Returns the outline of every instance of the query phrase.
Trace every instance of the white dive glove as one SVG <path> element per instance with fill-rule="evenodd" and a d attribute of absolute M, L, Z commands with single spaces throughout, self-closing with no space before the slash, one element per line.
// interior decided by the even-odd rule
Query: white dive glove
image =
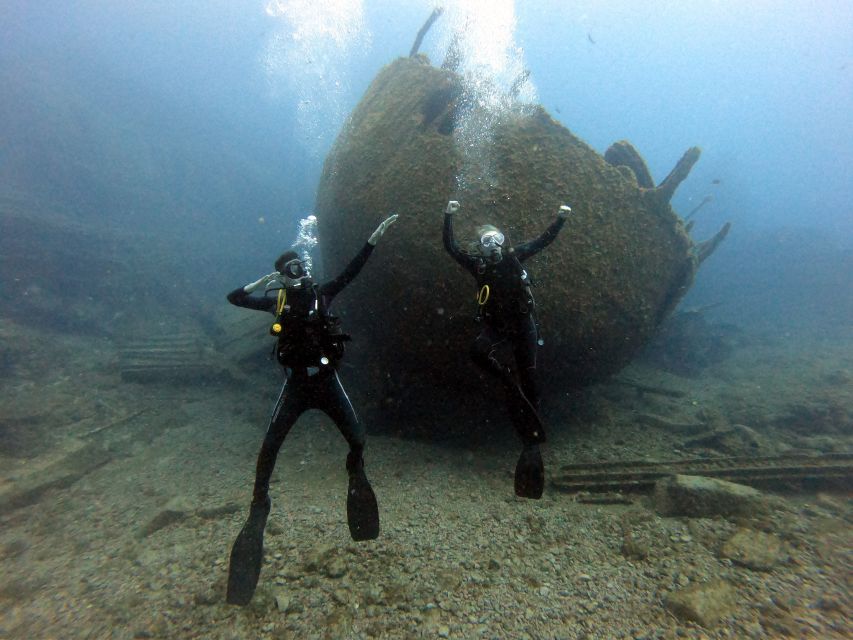
<path fill-rule="evenodd" d="M 448 214 L 454 214 L 459 211 L 461 206 L 459 202 L 451 199 L 448 203 L 445 213 Z"/>
<path fill-rule="evenodd" d="M 281 277 L 278 271 L 266 275 L 254 282 L 248 284 L 243 287 L 244 293 L 251 293 L 258 289 L 278 280 Z"/>
<path fill-rule="evenodd" d="M 396 221 L 398 217 L 398 214 L 393 214 L 382 222 L 376 229 L 368 239 L 368 243 L 375 246 L 388 227 Z"/>
<path fill-rule="evenodd" d="M 558 213 L 558 217 L 565 219 L 573 212 L 570 206 L 564 204 L 560 206 Z"/>

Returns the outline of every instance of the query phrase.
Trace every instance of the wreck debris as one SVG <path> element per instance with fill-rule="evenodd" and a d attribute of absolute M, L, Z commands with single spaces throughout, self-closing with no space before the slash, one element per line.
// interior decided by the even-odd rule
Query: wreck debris
<path fill-rule="evenodd" d="M 124 424 L 143 414 L 147 410 L 141 409 L 120 416 L 104 424 L 86 431 L 80 435 L 81 438 L 90 437 L 104 431 Z"/>
<path fill-rule="evenodd" d="M 704 422 L 678 420 L 667 417 L 649 413 L 639 413 L 637 416 L 637 421 L 642 424 L 656 428 L 660 428 L 672 433 L 690 434 L 703 432 L 707 429 Z"/>
<path fill-rule="evenodd" d="M 731 223 L 727 222 L 712 238 L 699 244 L 697 247 L 697 259 L 700 264 L 712 254 L 727 235 L 731 227 Z"/>
<path fill-rule="evenodd" d="M 617 377 L 608 381 L 608 384 L 612 385 L 629 387 L 635 389 L 640 396 L 645 394 L 658 395 L 675 398 L 681 398 L 685 396 L 685 392 L 641 383 L 630 379 Z"/>
<path fill-rule="evenodd" d="M 624 166 L 631 169 L 640 187 L 646 189 L 651 189 L 655 186 L 651 175 L 645 162 L 634 146 L 628 141 L 623 140 L 612 144 L 607 150 L 604 155 L 604 159 L 610 164 L 615 167 Z"/>
<path fill-rule="evenodd" d="M 703 198 L 701 202 L 692 209 L 684 218 L 685 222 L 691 220 L 696 213 L 705 205 L 713 200 L 713 196 L 708 195 Z"/>
<path fill-rule="evenodd" d="M 419 31 L 414 42 L 409 54 L 409 57 L 414 57 L 418 52 L 422 43 L 423 39 L 434 23 L 443 13 L 443 8 L 439 7 L 436 7 L 426 21 Z"/>
<path fill-rule="evenodd" d="M 51 490 L 67 488 L 85 476 L 112 461 L 116 454 L 97 443 L 83 444 L 37 473 L 28 474 L 6 489 L 0 491 L 0 513 L 5 514 L 12 511 L 38 502 L 45 493 Z"/>
<path fill-rule="evenodd" d="M 696 147 L 688 149 L 669 174 L 659 186 L 655 187 L 653 179 L 644 160 L 630 142 L 623 140 L 612 144 L 605 153 L 604 158 L 611 165 L 617 167 L 626 167 L 630 169 L 645 197 L 657 200 L 661 205 L 669 203 L 676 189 L 688 176 L 693 166 L 699 160 L 700 150 Z M 729 232 L 731 224 L 727 222 L 712 238 L 699 244 L 697 248 L 697 256 L 699 265 L 712 254 Z M 700 208 L 714 198 L 707 196 L 698 205 L 685 216 L 684 221 L 688 221 Z M 686 227 L 687 233 L 692 229 L 693 223 L 689 222 Z"/>
<path fill-rule="evenodd" d="M 699 147 L 692 147 L 686 151 L 676 164 L 669 174 L 657 187 L 644 190 L 643 194 L 645 197 L 654 199 L 658 205 L 668 204 L 671 200 L 677 188 L 688 176 L 692 168 L 698 160 L 701 153 Z"/>
<path fill-rule="evenodd" d="M 141 382 L 180 378 L 199 375 L 207 369 L 208 363 L 203 362 L 203 350 L 198 336 L 191 334 L 166 336 L 150 336 L 143 339 L 128 341 L 119 347 L 119 364 L 122 380 L 128 382 Z"/>
<path fill-rule="evenodd" d="M 704 476 L 723 479 L 742 484 L 787 490 L 803 484 L 811 488 L 818 486 L 849 487 L 853 477 L 853 454 L 838 453 L 818 456 L 790 455 L 763 457 L 734 457 L 685 459 L 666 462 L 651 462 L 642 460 L 565 465 L 554 477 L 553 484 L 558 491 L 569 493 L 584 491 L 602 492 L 625 491 L 647 491 L 653 488 L 657 481 L 670 475 Z"/>

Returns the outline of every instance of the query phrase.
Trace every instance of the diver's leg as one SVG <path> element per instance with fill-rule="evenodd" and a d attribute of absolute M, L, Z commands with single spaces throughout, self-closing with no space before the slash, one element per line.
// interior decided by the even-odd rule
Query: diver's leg
<path fill-rule="evenodd" d="M 498 359 L 498 351 L 510 338 L 499 333 L 490 327 L 486 327 L 475 340 L 471 350 L 471 357 L 482 369 L 497 376 L 503 383 L 505 389 L 508 409 L 512 423 L 524 446 L 515 471 L 515 495 L 537 499 L 541 497 L 544 486 L 544 472 L 538 444 L 544 440 L 544 429 L 536 409 L 517 380 L 514 371 Z M 528 337 L 525 333 L 517 336 L 512 336 L 513 349 L 518 368 L 526 374 L 528 378 L 522 377 L 522 383 L 531 384 L 528 367 L 532 363 L 535 370 L 535 350 L 531 361 L 528 342 Z M 536 345 L 534 335 L 532 345 Z M 534 394 L 537 390 L 532 386 Z"/>
<path fill-rule="evenodd" d="M 523 333 L 513 341 L 513 349 L 521 388 L 530 403 L 538 410 L 539 406 L 539 391 L 536 376 L 538 344 L 538 333 L 533 316 L 531 315 Z"/>
<path fill-rule="evenodd" d="M 230 559 L 226 600 L 229 604 L 246 605 L 251 601 L 259 578 L 263 556 L 263 538 L 266 521 L 270 510 L 269 483 L 278 452 L 288 432 L 302 411 L 299 394 L 289 379 L 284 385 L 275 406 L 267 433 L 258 456 L 253 497 L 248 518 L 233 544 Z"/>
<path fill-rule="evenodd" d="M 253 504 L 259 502 L 269 502 L 268 494 L 270 481 L 280 448 L 293 425 L 301 414 L 307 407 L 305 400 L 305 391 L 301 388 L 305 383 L 291 379 L 286 381 L 273 411 L 267 432 L 257 459 L 255 483 L 253 493 Z"/>
<path fill-rule="evenodd" d="M 324 399 L 319 408 L 326 412 L 335 423 L 348 443 L 350 448 L 346 462 L 346 467 L 348 474 L 347 515 L 350 532 L 353 539 L 357 541 L 375 539 L 379 534 L 379 519 L 378 506 L 375 495 L 364 470 L 363 453 L 365 441 L 365 428 L 358 418 L 336 372 L 327 373 Z"/>
<path fill-rule="evenodd" d="M 525 445 L 537 444 L 545 441 L 544 427 L 538 412 L 538 391 L 535 378 L 537 339 L 535 326 L 532 321 L 520 331 L 512 334 L 508 338 L 511 342 L 518 378 L 514 374 L 506 386 L 508 408 L 514 427 Z"/>
<path fill-rule="evenodd" d="M 539 445 L 545 441 L 545 432 L 541 419 L 538 415 L 539 396 L 536 378 L 536 360 L 538 345 L 538 335 L 533 317 L 531 315 L 529 325 L 525 332 L 518 335 L 514 341 L 513 348 L 520 381 L 520 386 L 527 403 L 521 402 L 518 416 L 514 423 L 524 446 L 516 466 L 514 488 L 517 496 L 536 499 L 540 498 L 544 489 L 544 467 Z"/>
<path fill-rule="evenodd" d="M 491 327 L 486 326 L 475 339 L 471 346 L 470 355 L 475 364 L 488 373 L 499 378 L 502 382 L 513 386 L 517 384 L 515 377 L 510 367 L 501 361 L 498 355 L 499 349 L 508 343 L 509 339 Z"/>

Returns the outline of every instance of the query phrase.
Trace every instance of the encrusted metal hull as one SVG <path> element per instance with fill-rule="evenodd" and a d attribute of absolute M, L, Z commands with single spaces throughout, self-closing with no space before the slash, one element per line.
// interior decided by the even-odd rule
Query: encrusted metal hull
<path fill-rule="evenodd" d="M 701 257 L 668 200 L 698 158 L 699 149 L 690 149 L 660 187 L 639 185 L 650 180 L 639 156 L 626 142 L 615 145 L 607 160 L 536 106 L 509 110 L 496 125 L 485 155 L 462 154 L 453 133 L 461 117 L 476 117 L 478 107 L 466 99 L 462 76 L 433 66 L 422 56 L 398 59 L 381 71 L 368 89 L 328 157 L 318 191 L 317 209 L 327 277 L 340 271 L 380 220 L 393 211 L 400 214 L 399 222 L 386 234 L 361 277 L 346 290 L 337 304 L 356 340 L 353 349 L 364 402 L 406 418 L 428 415 L 438 401 L 470 405 L 471 398 L 482 396 L 482 384 L 468 357 L 468 345 L 477 333 L 474 281 L 444 251 L 441 238 L 444 207 L 450 198 L 462 204 L 455 227 L 459 243 L 472 236 L 475 225 L 490 221 L 506 232 L 510 245 L 537 236 L 554 219 L 560 205 L 569 202 L 574 210 L 558 239 L 526 265 L 533 279 L 542 339 L 540 368 L 545 396 L 589 384 L 618 371 L 648 339 L 689 288 Z"/>

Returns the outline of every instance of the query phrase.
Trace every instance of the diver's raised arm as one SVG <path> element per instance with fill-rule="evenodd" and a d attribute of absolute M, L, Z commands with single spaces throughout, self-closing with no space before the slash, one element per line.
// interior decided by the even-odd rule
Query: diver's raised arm
<path fill-rule="evenodd" d="M 259 278 L 257 281 L 248 284 L 243 287 L 243 291 L 249 294 L 262 287 L 265 287 L 269 284 L 278 280 L 281 276 L 280 272 L 276 271 Z"/>
<path fill-rule="evenodd" d="M 459 202 L 454 200 L 450 200 L 447 205 L 445 212 L 443 232 L 443 241 L 446 251 L 462 266 L 467 269 L 471 269 L 471 260 L 469 256 L 463 252 L 455 241 L 453 229 L 453 215 L 459 211 L 461 207 Z"/>
<path fill-rule="evenodd" d="M 230 303 L 242 307 L 258 310 L 267 311 L 272 308 L 274 301 L 270 298 L 265 297 L 261 298 L 250 296 L 253 292 L 279 280 L 280 274 L 276 271 L 261 277 L 257 280 L 236 289 L 227 294 L 227 298 Z"/>
<path fill-rule="evenodd" d="M 369 244 L 376 246 L 379 240 L 385 232 L 398 218 L 398 214 L 392 214 L 381 223 L 371 235 L 368 240 Z"/>
<path fill-rule="evenodd" d="M 524 260 L 534 255 L 543 249 L 556 239 L 566 220 L 573 211 L 569 205 L 564 204 L 560 206 L 556 218 L 542 234 L 538 238 L 514 247 L 514 251 L 519 260 Z"/>
<path fill-rule="evenodd" d="M 398 214 L 393 214 L 384 220 L 373 232 L 357 255 L 353 258 L 340 275 L 320 287 L 320 293 L 328 298 L 329 301 L 351 282 L 359 273 L 366 263 L 376 245 L 381 237 L 385 232 L 398 218 Z"/>

